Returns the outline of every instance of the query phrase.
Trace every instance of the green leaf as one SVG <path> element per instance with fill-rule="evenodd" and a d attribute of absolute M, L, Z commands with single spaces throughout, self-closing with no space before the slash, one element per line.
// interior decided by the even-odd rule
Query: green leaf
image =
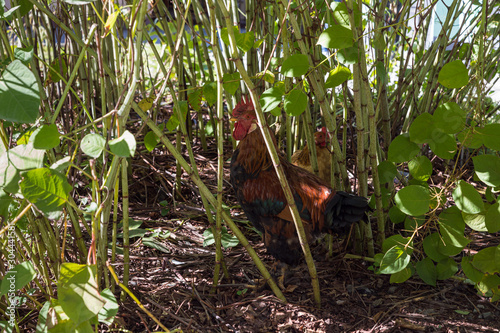
<path fill-rule="evenodd" d="M 30 141 L 32 141 L 35 149 L 51 149 L 56 147 L 61 143 L 59 138 L 60 134 L 55 124 L 46 124 L 48 125 L 43 125 L 35 130 L 30 137 Z"/>
<path fill-rule="evenodd" d="M 222 226 L 221 235 L 221 243 L 224 248 L 228 248 L 237 246 L 239 243 L 239 241 L 235 236 L 228 233 L 227 228 L 223 227 Z M 207 246 L 211 245 L 215 243 L 215 238 L 212 231 L 212 228 L 209 228 L 204 231 L 203 235 L 204 239 L 203 246 Z"/>
<path fill-rule="evenodd" d="M 60 276 L 57 285 L 59 304 L 70 319 L 78 325 L 93 318 L 100 312 L 106 302 L 99 293 L 98 287 L 95 278 L 95 266 L 90 266 L 71 263 L 62 263 L 60 271 Z"/>
<path fill-rule="evenodd" d="M 350 70 L 346 67 L 339 64 L 336 68 L 331 71 L 330 72 L 325 84 L 325 88 L 333 88 L 340 85 L 346 81 L 351 78 L 352 74 Z"/>
<path fill-rule="evenodd" d="M 379 175 L 379 180 L 380 184 L 393 183 L 394 180 L 397 176 L 398 172 L 396 166 L 391 162 L 387 161 L 383 161 L 377 166 L 377 170 Z"/>
<path fill-rule="evenodd" d="M 499 231 L 500 229 L 500 203 L 496 202 L 495 204 L 491 205 L 488 209 L 486 213 L 485 219 L 485 223 L 487 230 L 491 233 L 495 233 Z"/>
<path fill-rule="evenodd" d="M 293 89 L 289 94 L 285 96 L 284 103 L 284 109 L 286 113 L 292 116 L 298 116 L 304 112 L 308 104 L 308 100 L 307 96 L 303 91 L 298 89 Z"/>
<path fill-rule="evenodd" d="M 417 117 L 412 123 L 409 130 L 410 139 L 412 142 L 420 144 L 425 143 L 432 141 L 433 136 L 433 132 L 437 130 L 434 123 L 435 121 L 432 115 L 428 113 L 423 113 Z"/>
<path fill-rule="evenodd" d="M 455 89 L 460 88 L 466 85 L 469 81 L 469 77 L 467 69 L 463 63 L 459 60 L 455 60 L 444 65 L 440 71 L 438 77 L 438 82 L 447 88 Z"/>
<path fill-rule="evenodd" d="M 407 267 L 400 271 L 391 275 L 390 279 L 390 283 L 402 283 L 408 280 L 413 274 L 413 270 L 410 267 L 412 266 L 407 266 Z"/>
<path fill-rule="evenodd" d="M 407 267 L 407 266 L 410 261 L 410 256 L 407 251 L 404 247 L 399 245 L 395 245 L 387 251 L 384 255 L 380 264 L 380 273 L 385 274 L 393 274 L 398 272 L 402 270 Z"/>
<path fill-rule="evenodd" d="M 113 322 L 114 318 L 118 312 L 119 306 L 115 297 L 110 289 L 106 288 L 106 289 L 102 290 L 101 295 L 104 301 L 106 302 L 99 312 L 98 317 L 99 322 L 103 323 L 110 326 Z"/>
<path fill-rule="evenodd" d="M 34 267 L 33 263 L 27 261 L 20 264 L 14 266 L 10 266 L 9 261 L 5 260 L 5 265 L 9 264 L 9 271 L 5 273 L 1 281 L 0 290 L 0 297 L 7 294 L 12 291 L 16 291 L 26 286 L 35 278 L 37 274 Z M 7 266 L 4 267 L 7 268 Z"/>
<path fill-rule="evenodd" d="M 29 46 L 24 48 L 17 47 L 14 51 L 14 57 L 19 60 L 25 65 L 29 65 L 33 57 L 34 52 L 33 50 L 33 46 Z"/>
<path fill-rule="evenodd" d="M 416 185 L 410 185 L 398 191 L 395 196 L 395 202 L 397 207 L 404 213 L 408 215 L 414 216 L 418 216 L 427 213 L 429 209 L 430 198 L 429 189 L 422 186 Z"/>
<path fill-rule="evenodd" d="M 223 76 L 223 88 L 231 95 L 235 95 L 236 92 L 240 86 L 240 76 L 239 72 L 234 72 L 236 73 L 225 73 Z"/>
<path fill-rule="evenodd" d="M 200 111 L 201 109 L 202 94 L 203 90 L 199 88 L 195 88 L 190 90 L 187 95 L 188 102 L 192 109 L 196 111 Z"/>
<path fill-rule="evenodd" d="M 476 128 L 477 132 L 479 135 L 484 145 L 488 148 L 498 151 L 500 151 L 500 124 L 489 124 L 484 126 L 484 128 Z"/>
<path fill-rule="evenodd" d="M 34 123 L 39 115 L 40 98 L 38 85 L 32 71 L 19 60 L 15 60 L 8 65 L 3 72 L 0 81 L 0 111 L 0 119 L 6 120 L 16 123 Z"/>
<path fill-rule="evenodd" d="M 62 0 L 65 2 L 72 5 L 86 5 L 95 1 L 97 0 Z"/>
<path fill-rule="evenodd" d="M 145 136 L 144 138 L 144 142 L 146 149 L 150 152 L 153 150 L 160 141 L 159 139 L 153 131 L 149 131 Z"/>
<path fill-rule="evenodd" d="M 63 175 L 53 169 L 45 168 L 40 168 L 38 169 L 30 170 L 22 174 L 23 179 L 20 184 L 21 191 L 25 198 L 33 204 L 45 214 L 49 214 L 60 211 L 62 210 L 62 206 L 68 199 L 68 195 L 72 188 Z"/>
<path fill-rule="evenodd" d="M 32 142 L 28 142 L 28 144 L 24 145 L 20 145 L 15 147 L 7 151 L 9 161 L 13 164 L 16 169 L 21 170 L 27 170 L 41 167 L 43 164 L 43 158 L 46 151 L 35 149 Z"/>
<path fill-rule="evenodd" d="M 476 231 L 483 232 L 487 232 L 488 230 L 486 226 L 486 215 L 482 213 L 478 214 L 469 214 L 462 212 L 462 216 L 465 223 L 472 229 Z"/>
<path fill-rule="evenodd" d="M 416 179 L 420 181 L 426 181 L 430 178 L 433 169 L 431 161 L 425 156 L 419 156 L 408 162 L 408 166 L 410 174 Z"/>
<path fill-rule="evenodd" d="M 489 186 L 494 187 L 500 186 L 500 158 L 494 155 L 481 155 L 472 157 L 474 165 L 474 169 L 479 179 Z"/>
<path fill-rule="evenodd" d="M 289 77 L 299 77 L 306 74 L 310 68 L 309 63 L 308 56 L 303 54 L 295 54 L 284 60 L 281 68 L 281 72 L 284 76 Z"/>
<path fill-rule="evenodd" d="M 435 126 L 439 129 L 445 133 L 449 134 L 453 134 L 457 133 L 465 128 L 467 112 L 461 109 L 459 105 L 453 102 L 448 102 L 439 106 L 435 111 L 433 116 L 435 121 Z"/>
<path fill-rule="evenodd" d="M 423 243 L 424 252 L 433 260 L 437 262 L 438 262 L 448 257 L 439 251 L 440 246 L 443 242 L 439 234 L 440 233 L 435 232 L 425 237 Z"/>
<path fill-rule="evenodd" d="M 400 235 L 393 235 L 384 240 L 382 247 L 382 251 L 385 252 L 392 248 L 393 246 L 398 245 L 404 248 L 406 247 L 406 250 L 409 256 L 413 253 L 413 243 L 414 242 L 410 241 L 410 237 L 406 238 Z"/>
<path fill-rule="evenodd" d="M 462 144 L 464 146 L 468 148 L 475 149 L 479 148 L 483 145 L 482 138 L 481 134 L 477 132 L 476 127 L 471 127 L 457 134 L 457 138 Z"/>
<path fill-rule="evenodd" d="M 20 180 L 20 176 L 18 171 L 15 167 L 10 161 L 8 152 L 4 152 L 0 157 L 0 189 L 2 189 L 6 192 L 11 193 L 15 193 L 19 190 L 18 181 Z"/>
<path fill-rule="evenodd" d="M 167 130 L 171 132 L 173 131 L 179 126 L 180 122 L 178 119 L 177 114 L 177 110 L 175 110 L 174 114 L 170 117 L 166 125 Z M 182 121 L 184 122 L 186 118 L 188 111 L 187 101 L 179 101 L 177 106 L 180 108 L 181 114 L 183 118 Z"/>
<path fill-rule="evenodd" d="M 136 141 L 134 135 L 127 130 L 119 137 L 109 141 L 109 146 L 112 153 L 118 156 L 123 157 L 129 157 L 134 156 L 136 148 Z"/>
<path fill-rule="evenodd" d="M 440 232 L 445 247 L 451 246 L 457 248 L 463 249 L 470 241 L 464 236 L 465 228 L 465 224 L 463 220 L 462 216 L 459 210 L 455 207 L 451 207 L 444 210 L 439 216 L 439 220 Z M 442 249 L 439 250 L 446 255 L 448 253 L 444 253 Z"/>
<path fill-rule="evenodd" d="M 97 134 L 88 134 L 82 139 L 81 144 L 81 148 L 84 153 L 89 156 L 93 158 L 98 158 L 101 154 L 105 147 L 106 143 L 106 141 L 101 135 Z"/>
<path fill-rule="evenodd" d="M 436 269 L 437 271 L 437 279 L 441 280 L 445 280 L 451 277 L 457 273 L 458 271 L 458 266 L 456 262 L 451 258 L 447 258 L 437 263 Z"/>
<path fill-rule="evenodd" d="M 214 82 L 206 82 L 203 87 L 203 94 L 209 106 L 213 106 L 216 103 L 217 99 L 217 84 Z"/>
<path fill-rule="evenodd" d="M 416 143 L 410 141 L 408 133 L 402 134 L 396 137 L 391 143 L 388 150 L 388 160 L 395 163 L 400 163 L 408 161 L 415 157 L 419 153 L 420 149 Z"/>
<path fill-rule="evenodd" d="M 444 159 L 449 159 L 453 158 L 456 152 L 457 146 L 456 140 L 453 135 L 444 133 L 440 130 L 436 128 L 436 129 L 433 133 L 432 141 L 429 141 L 429 145 L 432 151 L 438 156 Z"/>
<path fill-rule="evenodd" d="M 495 260 L 495 256 L 497 251 L 498 251 L 497 247 L 489 247 L 479 251 L 479 252 L 475 254 L 472 261 L 472 265 L 477 269 L 482 272 L 491 274 L 500 273 L 500 263 Z"/>
<path fill-rule="evenodd" d="M 270 111 L 278 107 L 281 102 L 282 96 L 283 93 L 281 89 L 276 87 L 272 87 L 263 92 L 260 97 L 259 102 L 264 112 Z"/>
<path fill-rule="evenodd" d="M 245 53 L 249 51 L 253 47 L 255 43 L 255 39 L 254 32 L 250 31 L 245 33 L 240 33 L 238 25 L 232 27 L 235 37 L 236 45 L 241 51 Z M 229 37 L 228 32 L 226 27 L 221 30 L 221 38 L 226 45 L 230 46 Z"/>
<path fill-rule="evenodd" d="M 352 31 L 348 28 L 344 26 L 340 25 L 333 25 L 324 31 L 319 37 L 317 44 L 318 44 L 326 48 L 342 49 L 352 47 L 354 43 L 353 35 Z"/>
<path fill-rule="evenodd" d="M 437 270 L 431 258 L 427 257 L 426 258 L 416 264 L 416 269 L 417 273 L 424 282 L 432 286 L 436 286 L 437 278 L 438 275 Z"/>
<path fill-rule="evenodd" d="M 261 79 L 271 84 L 274 84 L 275 80 L 275 74 L 272 72 L 268 70 L 264 71 L 263 71 L 256 74 L 256 78 Z"/>
<path fill-rule="evenodd" d="M 476 283 L 478 283 L 483 279 L 484 275 L 484 273 L 480 271 L 472 265 L 472 263 L 473 257 L 462 257 L 461 263 L 461 267 L 466 277 Z"/>
<path fill-rule="evenodd" d="M 351 47 L 339 50 L 337 54 L 337 57 L 340 63 L 347 65 L 351 65 L 357 63 L 358 63 L 359 55 L 359 50 L 357 47 L 353 46 L 354 47 Z"/>
<path fill-rule="evenodd" d="M 469 214 L 477 214 L 484 211 L 484 203 L 480 195 L 473 186 L 469 184 L 462 180 L 459 180 L 456 188 L 452 194 L 454 200 L 458 208 L 462 211 Z"/>
<path fill-rule="evenodd" d="M 388 215 L 392 223 L 397 224 L 402 222 L 406 220 L 405 219 L 407 215 L 402 212 L 401 211 L 400 209 L 395 206 L 394 206 L 389 209 Z"/>

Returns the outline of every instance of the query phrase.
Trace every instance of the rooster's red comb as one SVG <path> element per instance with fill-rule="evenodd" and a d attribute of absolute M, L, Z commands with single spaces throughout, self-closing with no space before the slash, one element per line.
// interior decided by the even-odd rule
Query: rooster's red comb
<path fill-rule="evenodd" d="M 248 95 L 243 95 L 241 100 L 235 107 L 233 111 L 233 116 L 237 116 L 237 115 L 242 113 L 247 110 L 252 109 L 254 109 L 253 103 L 251 99 Z"/>

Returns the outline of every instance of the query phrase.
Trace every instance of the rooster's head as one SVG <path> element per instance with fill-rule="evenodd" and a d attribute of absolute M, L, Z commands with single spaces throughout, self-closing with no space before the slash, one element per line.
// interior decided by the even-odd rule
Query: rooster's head
<path fill-rule="evenodd" d="M 257 120 L 255 112 L 254 106 L 250 97 L 244 96 L 240 102 L 236 105 L 233 111 L 231 121 L 235 121 L 233 136 L 236 140 L 241 140 L 257 128 Z"/>
<path fill-rule="evenodd" d="M 322 127 L 321 131 L 316 132 L 315 135 L 315 144 L 320 147 L 326 147 L 327 143 L 327 139 L 329 139 L 329 136 L 327 132 L 326 127 Z"/>

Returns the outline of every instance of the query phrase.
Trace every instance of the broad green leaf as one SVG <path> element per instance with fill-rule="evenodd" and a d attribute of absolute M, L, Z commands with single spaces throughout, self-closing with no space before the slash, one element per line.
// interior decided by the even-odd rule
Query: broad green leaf
<path fill-rule="evenodd" d="M 415 217 L 405 215 L 404 222 L 404 230 L 411 232 L 415 231 L 417 229 L 425 223 L 425 216 L 421 216 Z"/>
<path fill-rule="evenodd" d="M 417 273 L 424 282 L 430 285 L 435 286 L 436 286 L 437 277 L 438 275 L 437 270 L 431 258 L 427 257 L 426 258 L 416 264 L 416 269 Z"/>
<path fill-rule="evenodd" d="M 492 246 L 481 250 L 475 254 L 472 261 L 472 265 L 477 269 L 482 272 L 491 274 L 500 273 L 500 263 L 495 260 L 496 250 L 497 252 L 497 247 Z"/>
<path fill-rule="evenodd" d="M 459 248 L 463 249 L 470 241 L 464 236 L 465 228 L 465 224 L 463 220 L 462 216 L 459 210 L 455 207 L 450 207 L 445 210 L 439 215 L 439 219 L 440 233 L 441 234 L 444 246 L 447 247 L 451 246 L 455 248 Z M 442 249 L 440 247 L 440 251 L 445 254 Z"/>
<path fill-rule="evenodd" d="M 339 50 L 337 54 L 337 57 L 340 63 L 347 65 L 351 65 L 357 63 L 359 58 L 359 50 L 357 47 L 353 46 L 354 47 L 351 47 Z"/>
<path fill-rule="evenodd" d="M 441 130 L 445 133 L 450 134 L 454 134 L 464 129 L 466 124 L 466 120 L 467 112 L 461 109 L 459 105 L 453 102 L 448 102 L 439 106 L 435 111 L 433 115 L 436 127 Z"/>
<path fill-rule="evenodd" d="M 437 279 L 441 280 L 445 280 L 451 277 L 456 274 L 458 270 L 458 266 L 456 262 L 451 258 L 447 258 L 437 263 L 436 269 L 437 271 Z"/>
<path fill-rule="evenodd" d="M 440 233 L 435 232 L 425 237 L 423 243 L 424 252 L 428 255 L 428 257 L 437 262 L 438 262 L 446 258 L 447 258 L 447 256 L 441 253 L 439 250 L 440 245 L 444 243 L 443 242 L 439 234 Z"/>
<path fill-rule="evenodd" d="M 494 155 L 483 155 L 472 157 L 474 164 L 474 170 L 479 179 L 489 186 L 494 187 L 500 186 L 500 158 Z"/>
<path fill-rule="evenodd" d="M 72 187 L 67 181 L 65 177 L 60 173 L 52 169 L 46 168 L 39 168 L 22 173 L 22 180 L 20 184 L 21 191 L 25 198 L 33 204 L 45 214 L 49 214 L 62 210 L 62 206 L 68 199 L 69 192 L 71 191 Z"/>
<path fill-rule="evenodd" d="M 7 219 L 9 218 L 9 208 L 10 206 L 14 201 L 10 195 L 0 188 L 0 216 L 1 216 Z"/>
<path fill-rule="evenodd" d="M 335 69 L 331 70 L 325 84 L 325 88 L 333 88 L 340 85 L 351 78 L 352 74 L 350 70 L 346 67 L 339 64 Z"/>
<path fill-rule="evenodd" d="M 114 295 L 111 290 L 107 288 L 101 291 L 101 296 L 106 303 L 104 305 L 98 314 L 98 318 L 99 322 L 108 325 L 112 325 L 114 318 L 118 312 L 119 306 L 117 301 Z"/>
<path fill-rule="evenodd" d="M 217 99 L 217 84 L 214 82 L 206 82 L 203 87 L 203 94 L 208 105 L 212 106 L 216 103 Z"/>
<path fill-rule="evenodd" d="M 236 45 L 239 49 L 245 53 L 249 51 L 254 45 L 255 41 L 255 36 L 253 31 L 249 31 L 244 33 L 236 32 L 238 33 L 235 32 Z"/>
<path fill-rule="evenodd" d="M 284 109 L 286 113 L 292 116 L 298 116 L 304 112 L 308 104 L 308 100 L 307 96 L 303 91 L 298 89 L 293 89 L 289 94 L 285 96 L 284 103 Z"/>
<path fill-rule="evenodd" d="M 500 205 L 497 201 L 495 204 L 491 205 L 488 209 L 486 213 L 485 219 L 485 223 L 487 230 L 491 233 L 495 233 L 499 231 L 500 229 Z"/>
<path fill-rule="evenodd" d="M 6 192 L 10 193 L 14 193 L 18 192 L 19 187 L 18 183 L 20 179 L 20 176 L 18 171 L 15 167 L 10 161 L 8 152 L 4 152 L 0 157 L 0 189 L 2 189 Z"/>
<path fill-rule="evenodd" d="M 477 132 L 479 135 L 484 145 L 488 148 L 498 151 L 500 151 L 500 124 L 489 124 L 484 126 L 484 128 L 476 128 Z"/>
<path fill-rule="evenodd" d="M 482 213 L 478 214 L 469 214 L 462 212 L 462 216 L 465 223 L 472 229 L 476 231 L 483 232 L 487 232 L 488 230 L 486 226 L 486 215 Z"/>
<path fill-rule="evenodd" d="M 341 49 L 352 47 L 354 43 L 353 35 L 352 30 L 344 26 L 340 25 L 333 25 L 324 31 L 319 37 L 317 44 L 318 44 L 326 48 Z"/>
<path fill-rule="evenodd" d="M 256 74 L 256 76 L 258 79 L 262 79 L 267 82 L 271 84 L 274 84 L 275 80 L 275 74 L 272 72 L 268 70 L 264 71 L 263 71 Z"/>
<path fill-rule="evenodd" d="M 423 186 L 415 185 L 410 185 L 403 188 L 396 193 L 395 198 L 395 202 L 397 207 L 404 213 L 413 216 L 418 216 L 427 213 L 429 210 L 430 197 L 429 190 Z"/>
<path fill-rule="evenodd" d="M 48 124 L 40 126 L 40 128 L 36 129 L 30 137 L 30 141 L 32 141 L 34 149 L 50 149 L 54 148 L 58 146 L 60 142 L 59 138 L 60 134 L 55 124 Z"/>
<path fill-rule="evenodd" d="M 239 244 L 239 240 L 233 235 L 228 233 L 227 229 L 226 227 L 222 227 L 221 234 L 221 243 L 224 248 L 228 248 L 237 246 Z M 203 235 L 204 239 L 203 246 L 207 246 L 211 245 L 215 243 L 215 238 L 212 231 L 212 228 L 209 228 L 204 231 Z"/>
<path fill-rule="evenodd" d="M 385 252 L 392 248 L 393 246 L 397 245 L 407 249 L 406 250 L 407 254 L 410 255 L 413 253 L 413 241 L 410 241 L 410 237 L 406 238 L 400 235 L 393 235 L 384 240 L 382 247 L 382 251 Z"/>
<path fill-rule="evenodd" d="M 484 273 L 480 271 L 472 265 L 472 263 L 473 257 L 469 257 L 463 256 L 461 262 L 461 267 L 466 277 L 476 283 L 478 283 L 483 279 L 484 275 Z"/>
<path fill-rule="evenodd" d="M 396 137 L 391 143 L 388 150 L 388 160 L 395 163 L 399 163 L 406 162 L 410 160 L 416 156 L 420 150 L 420 149 L 416 143 L 410 141 L 408 133 L 402 134 Z"/>
<path fill-rule="evenodd" d="M 377 166 L 377 170 L 379 175 L 379 180 L 380 184 L 393 183 L 395 178 L 397 177 L 398 172 L 396 166 L 391 162 L 387 161 L 383 161 Z"/>
<path fill-rule="evenodd" d="M 62 263 L 60 271 L 60 276 L 57 285 L 59 303 L 64 311 L 72 321 L 79 325 L 95 316 L 100 312 L 106 302 L 99 293 L 98 287 L 95 278 L 95 266 L 82 265 L 71 263 Z"/>
<path fill-rule="evenodd" d="M 31 61 L 33 57 L 34 52 L 33 50 L 33 46 L 27 46 L 29 47 L 21 48 L 17 47 L 14 51 L 14 57 L 19 60 L 25 65 L 28 65 Z"/>
<path fill-rule="evenodd" d="M 225 73 L 223 76 L 223 88 L 231 95 L 235 95 L 236 92 L 240 86 L 240 76 L 239 72 L 234 72 L 236 73 Z"/>
<path fill-rule="evenodd" d="M 479 148 L 483 145 L 482 138 L 481 134 L 477 132 L 476 127 L 471 127 L 473 128 L 468 128 L 465 130 L 457 134 L 457 138 L 462 144 L 464 146 L 468 148 L 475 149 Z"/>
<path fill-rule="evenodd" d="M 452 194 L 454 200 L 458 208 L 462 211 L 469 214 L 477 214 L 484 211 L 484 203 L 480 195 L 473 186 L 469 184 L 462 180 L 459 180 L 455 189 Z"/>
<path fill-rule="evenodd" d="M 440 71 L 438 77 L 438 82 L 447 88 L 455 89 L 460 88 L 466 85 L 469 81 L 469 77 L 467 69 L 461 60 L 455 60 L 444 65 Z"/>
<path fill-rule="evenodd" d="M 407 267 L 407 266 L 410 261 L 410 256 L 407 251 L 404 247 L 399 245 L 395 245 L 387 251 L 384 255 L 380 264 L 380 273 L 385 274 L 393 274 L 398 272 L 402 270 Z"/>
<path fill-rule="evenodd" d="M 410 269 L 411 265 L 410 265 L 398 272 L 391 275 L 390 279 L 390 283 L 402 283 L 408 280 L 413 274 L 413 272 L 411 268 Z"/>
<path fill-rule="evenodd" d="M 153 150 L 160 141 L 159 139 L 153 131 L 149 131 L 144 137 L 144 142 L 146 149 L 150 152 Z"/>
<path fill-rule="evenodd" d="M 11 290 L 11 286 L 16 291 L 24 287 L 35 278 L 37 274 L 34 267 L 33 263 L 26 261 L 14 266 L 10 266 L 8 272 L 6 272 L 1 281 L 0 290 L 0 296 L 7 295 Z M 5 268 L 7 268 L 7 261 L 5 261 Z"/>
<path fill-rule="evenodd" d="M 43 164 L 43 160 L 45 152 L 44 150 L 39 150 L 34 148 L 32 142 L 28 142 L 28 144 L 24 145 L 20 145 L 13 148 L 7 151 L 6 153 L 8 156 L 9 162 L 18 170 L 27 170 L 36 168 L 40 168 Z"/>
<path fill-rule="evenodd" d="M 196 111 L 200 111 L 201 109 L 202 93 L 202 89 L 198 88 L 197 88 L 189 90 L 187 96 L 188 102 L 192 109 Z M 224 74 L 227 75 L 229 74 Z"/>
<path fill-rule="evenodd" d="M 392 206 L 389 210 L 388 215 L 392 223 L 397 224 L 402 222 L 406 220 L 405 219 L 407 215 L 402 212 L 396 206 Z"/>
<path fill-rule="evenodd" d="M 303 54 L 295 54 L 284 60 L 281 68 L 281 72 L 284 76 L 289 77 L 299 77 L 306 74 L 310 68 L 309 63 L 308 56 Z"/>
<path fill-rule="evenodd" d="M 34 123 L 39 115 L 40 98 L 38 85 L 32 71 L 19 60 L 15 60 L 8 65 L 3 72 L 0 81 L 0 111 L 0 119 L 6 120 L 16 123 Z"/>
<path fill-rule="evenodd" d="M 97 134 L 88 134 L 82 139 L 81 144 L 81 148 L 84 153 L 89 156 L 93 158 L 98 158 L 101 154 L 104 149 L 106 144 L 106 140 L 101 135 Z"/>
<path fill-rule="evenodd" d="M 419 156 L 408 162 L 408 166 L 410 174 L 416 179 L 420 181 L 426 181 L 430 178 L 433 169 L 431 161 L 425 156 Z"/>
<path fill-rule="evenodd" d="M 173 131 L 179 126 L 180 122 L 177 116 L 177 110 L 175 110 L 174 114 L 170 117 L 165 127 L 166 127 L 168 131 L 172 132 Z M 186 118 L 188 111 L 188 106 L 186 101 L 179 101 L 177 107 L 179 107 L 183 118 L 182 121 L 184 122 Z"/>
<path fill-rule="evenodd" d="M 444 159 L 449 159 L 453 158 L 456 152 L 457 148 L 457 144 L 455 139 L 453 135 L 444 133 L 440 130 L 436 128 L 436 130 L 432 132 L 433 138 L 432 136 L 433 141 L 429 141 L 429 145 L 432 151 L 438 156 Z"/>
<path fill-rule="evenodd" d="M 420 144 L 425 143 L 432 141 L 433 131 L 436 131 L 436 128 L 434 124 L 434 119 L 432 115 L 428 113 L 423 113 L 417 117 L 412 123 L 409 130 L 409 135 L 412 142 Z"/>
<path fill-rule="evenodd" d="M 118 156 L 123 157 L 129 157 L 134 156 L 136 148 L 136 141 L 134 135 L 127 130 L 121 135 L 121 136 L 110 141 L 109 142 L 109 146 L 112 153 Z"/>
<path fill-rule="evenodd" d="M 282 91 L 282 90 L 276 87 L 273 87 L 268 89 L 261 94 L 259 102 L 264 112 L 270 111 L 278 107 L 281 102 L 283 92 Z"/>

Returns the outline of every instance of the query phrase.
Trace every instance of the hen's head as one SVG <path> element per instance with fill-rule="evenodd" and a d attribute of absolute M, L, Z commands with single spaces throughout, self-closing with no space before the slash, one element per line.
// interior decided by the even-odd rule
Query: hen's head
<path fill-rule="evenodd" d="M 327 139 L 329 139 L 329 136 L 327 132 L 326 127 L 322 127 L 321 131 L 316 132 L 314 136 L 315 136 L 315 142 L 316 146 L 322 147 L 322 148 L 326 147 L 327 143 Z"/>
<path fill-rule="evenodd" d="M 248 96 L 243 96 L 241 102 L 237 104 L 233 110 L 231 121 L 235 121 L 235 125 L 233 133 L 233 137 L 237 140 L 242 140 L 248 134 L 257 128 L 257 120 L 254 107 L 252 101 Z"/>

